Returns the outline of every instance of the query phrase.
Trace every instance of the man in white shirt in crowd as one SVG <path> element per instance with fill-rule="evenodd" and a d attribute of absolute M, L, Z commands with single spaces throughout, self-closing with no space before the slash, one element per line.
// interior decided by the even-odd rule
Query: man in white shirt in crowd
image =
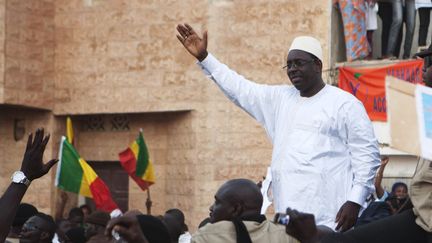
<path fill-rule="evenodd" d="M 325 84 L 322 78 L 322 50 L 319 41 L 314 38 L 305 36 L 296 38 L 289 49 L 286 68 L 287 74 L 293 85 L 267 85 L 254 83 L 248 80 L 217 60 L 213 55 L 207 52 L 207 32 L 204 32 L 202 39 L 188 24 L 177 26 L 177 37 L 190 54 L 198 59 L 198 64 L 203 70 L 221 89 L 230 100 L 243 109 L 263 125 L 273 145 L 271 169 L 272 173 L 272 188 L 276 212 L 285 212 L 287 207 L 314 214 L 317 223 L 338 230 L 346 231 L 354 225 L 361 208 L 366 206 L 366 198 L 374 191 L 373 182 L 376 170 L 380 164 L 378 144 L 371 123 L 361 102 L 350 94 L 335 87 Z"/>

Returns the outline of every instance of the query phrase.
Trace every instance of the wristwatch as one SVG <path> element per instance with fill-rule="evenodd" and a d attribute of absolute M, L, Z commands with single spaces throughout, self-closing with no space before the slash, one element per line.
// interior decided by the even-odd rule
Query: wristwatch
<path fill-rule="evenodd" d="M 25 175 L 22 171 L 17 171 L 15 172 L 14 172 L 11 178 L 13 183 L 22 184 L 26 185 L 27 187 L 29 186 L 31 182 Z"/>

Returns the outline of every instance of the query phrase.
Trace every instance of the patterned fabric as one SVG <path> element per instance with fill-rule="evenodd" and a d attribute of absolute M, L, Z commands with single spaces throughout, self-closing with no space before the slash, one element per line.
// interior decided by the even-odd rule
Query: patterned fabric
<path fill-rule="evenodd" d="M 363 0 L 338 0 L 339 7 L 341 11 L 344 29 L 345 42 L 346 46 L 346 51 L 347 61 L 352 61 L 366 57 L 369 53 L 370 49 L 367 39 L 366 18 L 366 7 Z"/>

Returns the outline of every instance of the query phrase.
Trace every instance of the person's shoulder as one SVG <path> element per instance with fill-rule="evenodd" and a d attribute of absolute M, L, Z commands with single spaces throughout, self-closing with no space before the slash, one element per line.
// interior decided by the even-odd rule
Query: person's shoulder
<path fill-rule="evenodd" d="M 285 225 L 278 224 L 268 220 L 265 220 L 265 221 L 259 224 L 255 222 L 251 222 L 255 223 L 255 227 L 249 228 L 247 223 L 245 223 L 248 228 L 248 230 L 253 237 L 260 235 L 259 238 L 266 234 L 265 238 L 269 239 L 272 243 L 276 240 L 280 240 L 283 242 L 288 241 L 293 238 L 287 234 Z"/>
<path fill-rule="evenodd" d="M 230 221 L 218 221 L 220 222 L 213 223 L 209 223 L 204 226 L 197 231 L 194 235 L 203 234 L 207 234 L 218 233 L 222 231 L 228 231 L 235 228 L 232 222 Z"/>
<path fill-rule="evenodd" d="M 282 231 L 285 232 L 285 230 L 286 230 L 284 225 L 278 224 L 268 220 L 265 221 L 265 222 L 267 226 L 269 231 L 272 232 L 278 232 Z"/>
<path fill-rule="evenodd" d="M 234 240 L 235 238 L 235 229 L 234 224 L 230 221 L 222 221 L 215 223 L 211 224 L 211 223 L 205 225 L 192 235 L 192 237 L 191 242 L 195 243 L 206 242 L 230 242 Z"/>

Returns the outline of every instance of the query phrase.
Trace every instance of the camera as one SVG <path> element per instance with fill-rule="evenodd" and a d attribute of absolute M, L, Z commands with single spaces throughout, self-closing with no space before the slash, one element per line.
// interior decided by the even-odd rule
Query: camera
<path fill-rule="evenodd" d="M 275 222 L 278 224 L 284 225 L 288 225 L 289 223 L 289 219 L 290 219 L 289 215 L 282 213 L 277 213 L 275 216 Z"/>

